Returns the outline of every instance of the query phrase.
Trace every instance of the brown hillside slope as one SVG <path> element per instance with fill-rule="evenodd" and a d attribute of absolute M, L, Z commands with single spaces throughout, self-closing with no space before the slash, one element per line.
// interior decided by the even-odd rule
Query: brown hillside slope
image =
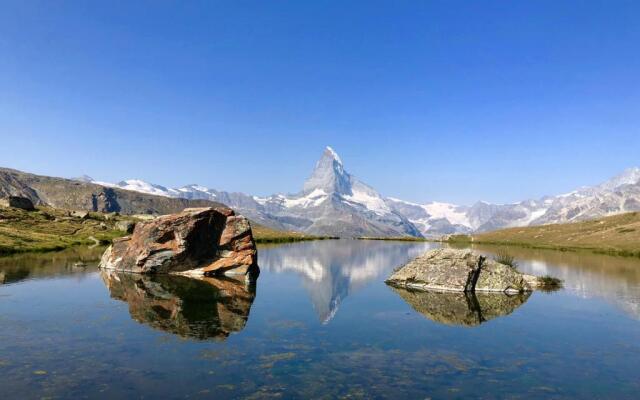
<path fill-rule="evenodd" d="M 473 242 L 490 244 L 515 245 L 538 248 L 567 249 L 584 249 L 601 252 L 623 255 L 631 255 L 640 256 L 640 212 L 633 212 L 582 222 L 566 224 L 557 224 L 529 227 L 511 228 L 473 235 Z"/>

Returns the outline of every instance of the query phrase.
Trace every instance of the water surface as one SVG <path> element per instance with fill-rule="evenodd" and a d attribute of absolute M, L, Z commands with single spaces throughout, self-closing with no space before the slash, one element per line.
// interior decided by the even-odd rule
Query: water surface
<path fill-rule="evenodd" d="M 262 273 L 254 287 L 232 280 L 149 277 L 99 272 L 92 261 L 100 252 L 78 251 L 0 260 L 0 342 L 0 384 L 4 398 L 323 398 L 636 398 L 640 387 L 640 260 L 599 255 L 511 249 L 525 272 L 555 275 L 565 280 L 565 290 L 517 296 L 442 296 L 395 290 L 382 282 L 392 270 L 435 244 L 340 240 L 262 247 L 258 256 Z M 73 266 L 79 258 L 90 264 L 85 269 Z M 490 254 L 497 249 L 481 247 L 476 250 Z"/>

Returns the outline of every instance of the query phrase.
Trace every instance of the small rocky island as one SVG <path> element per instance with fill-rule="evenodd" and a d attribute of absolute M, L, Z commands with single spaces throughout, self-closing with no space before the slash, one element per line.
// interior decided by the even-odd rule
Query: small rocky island
<path fill-rule="evenodd" d="M 523 274 L 512 266 L 500 263 L 477 254 L 470 250 L 463 250 L 444 248 L 429 251 L 396 270 L 385 282 L 391 286 L 415 290 L 428 291 L 479 292 L 491 292 L 511 294 L 529 292 L 542 286 L 543 282 L 537 277 L 530 275 Z"/>
<path fill-rule="evenodd" d="M 164 216 L 148 221 L 137 223 L 131 235 L 114 240 L 112 245 L 104 253 L 99 266 L 104 269 L 144 274 L 173 274 L 199 276 L 225 276 L 244 277 L 247 281 L 256 276 L 258 272 L 257 259 L 257 252 L 249 221 L 245 217 L 235 214 L 233 210 L 225 207 L 210 207 L 206 208 L 188 208 L 180 213 Z"/>

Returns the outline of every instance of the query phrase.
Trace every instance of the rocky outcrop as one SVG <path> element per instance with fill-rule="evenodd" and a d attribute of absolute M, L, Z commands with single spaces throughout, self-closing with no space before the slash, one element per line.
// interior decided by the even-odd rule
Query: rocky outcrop
<path fill-rule="evenodd" d="M 133 231 L 135 227 L 135 223 L 134 221 L 126 220 L 120 220 L 122 221 L 117 221 L 115 224 L 115 229 L 125 232 L 129 233 L 133 233 Z"/>
<path fill-rule="evenodd" d="M 386 282 L 393 286 L 417 290 L 428 290 L 466 292 L 496 292 L 513 293 L 526 292 L 534 290 L 538 278 L 522 274 L 514 268 L 476 254 L 469 250 L 445 249 L 436 249 L 428 252 L 416 258 L 404 266 L 396 270 Z"/>
<path fill-rule="evenodd" d="M 220 207 L 218 208 L 191 208 L 177 214 L 169 215 L 136 224 L 132 235 L 116 240 L 104 253 L 100 264 L 101 268 L 144 274 L 176 274 L 210 276 L 219 275 L 253 277 L 257 272 L 257 253 L 249 222 L 245 217 L 235 214 L 231 209 Z"/>
<path fill-rule="evenodd" d="M 199 279 L 179 276 L 130 274 L 109 270 L 101 270 L 101 276 L 110 293 L 111 297 L 128 303 L 131 318 L 138 322 L 160 330 L 184 337 L 202 340 L 224 340 L 232 333 L 241 331 L 245 327 L 255 295 L 255 285 L 228 278 L 211 278 L 203 277 Z"/>
<path fill-rule="evenodd" d="M 16 196 L 9 196 L 6 198 L 0 198 L 0 206 L 5 207 L 9 207 L 21 209 L 29 211 L 35 210 L 34 204 L 30 199 L 26 197 Z"/>
<path fill-rule="evenodd" d="M 395 292 L 415 310 L 429 319 L 442 324 L 458 326 L 476 326 L 495 318 L 508 315 L 528 300 L 530 292 L 510 294 L 502 293 L 448 292 L 422 291 L 394 288 Z"/>

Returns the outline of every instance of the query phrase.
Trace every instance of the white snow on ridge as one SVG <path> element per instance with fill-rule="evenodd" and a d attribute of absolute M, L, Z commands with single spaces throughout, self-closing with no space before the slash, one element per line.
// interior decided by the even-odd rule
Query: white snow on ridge
<path fill-rule="evenodd" d="M 304 196 L 297 198 L 289 198 L 282 196 L 283 204 L 285 208 L 299 207 L 306 208 L 312 206 L 317 206 L 327 199 L 328 195 L 324 190 L 317 188 L 310 193 Z"/>
<path fill-rule="evenodd" d="M 329 145 L 328 147 L 327 145 L 326 150 L 330 152 L 332 156 L 338 163 L 342 165 L 342 161 L 341 159 L 335 151 Z"/>
<path fill-rule="evenodd" d="M 471 227 L 471 224 L 465 212 L 457 211 L 458 206 L 448 203 L 432 202 L 420 206 L 433 218 L 444 218 L 448 220 L 451 224 L 458 225 L 462 225 L 467 227 Z"/>
<path fill-rule="evenodd" d="M 351 196 L 345 195 L 341 197 L 352 203 L 359 204 L 363 206 L 367 209 L 379 215 L 385 215 L 391 213 L 391 209 L 387 205 L 382 198 L 378 196 L 372 195 L 364 191 L 360 191 L 354 188 L 353 187 Z"/>
<path fill-rule="evenodd" d="M 253 200 L 257 202 L 259 204 L 264 206 L 270 199 L 271 198 L 263 198 L 256 196 L 252 196 Z"/>
<path fill-rule="evenodd" d="M 167 197 L 171 197 L 169 190 L 165 188 L 150 184 L 144 181 L 135 179 L 131 179 L 119 183 L 116 186 L 125 190 L 128 190 Z"/>
<path fill-rule="evenodd" d="M 395 202 L 402 203 L 408 205 L 421 207 L 421 205 L 420 204 L 407 201 L 392 197 L 387 197 L 387 199 L 392 201 Z"/>
<path fill-rule="evenodd" d="M 516 227 L 529 226 L 532 222 L 541 217 L 549 210 L 548 206 L 547 208 L 542 208 L 531 211 L 529 215 L 521 219 L 515 220 L 507 225 L 506 227 Z"/>
<path fill-rule="evenodd" d="M 523 222 L 527 225 L 528 225 L 535 220 L 543 216 L 548 210 L 548 208 L 542 208 L 531 212 L 531 214 L 528 219 Z"/>
<path fill-rule="evenodd" d="M 95 181 L 91 181 L 91 183 L 102 186 L 107 187 L 120 187 L 112 183 L 107 182 L 97 181 L 93 180 Z"/>

